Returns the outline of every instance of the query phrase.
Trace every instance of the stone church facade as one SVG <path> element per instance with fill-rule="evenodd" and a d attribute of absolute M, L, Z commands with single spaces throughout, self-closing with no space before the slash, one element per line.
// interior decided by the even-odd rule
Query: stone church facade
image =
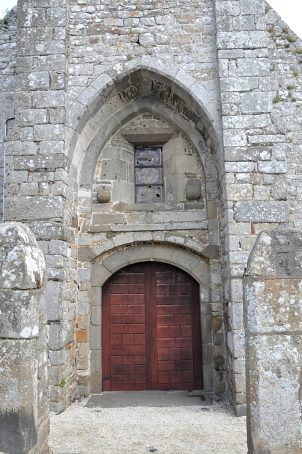
<path fill-rule="evenodd" d="M 250 252 L 258 235 L 265 229 L 301 229 L 302 171 L 301 101 L 302 43 L 263 0 L 205 0 L 182 2 L 175 0 L 67 0 L 19 0 L 17 10 L 7 15 L 0 25 L 0 125 L 1 214 L 3 222 L 16 221 L 29 225 L 44 254 L 48 271 L 47 296 L 49 386 L 52 409 L 59 413 L 78 395 L 85 396 L 104 389 L 102 352 L 104 348 L 103 287 L 126 267 L 151 262 L 180 270 L 193 278 L 198 287 L 199 342 L 203 350 L 197 359 L 202 367 L 203 389 L 209 395 L 229 398 L 239 416 L 245 414 L 245 367 L 242 281 Z M 279 252 L 278 259 L 286 269 L 286 255 Z"/>

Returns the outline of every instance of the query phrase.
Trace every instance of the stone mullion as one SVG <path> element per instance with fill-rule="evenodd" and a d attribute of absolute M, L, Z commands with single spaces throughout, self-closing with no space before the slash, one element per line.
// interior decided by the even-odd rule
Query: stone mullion
<path fill-rule="evenodd" d="M 238 415 L 245 412 L 244 329 L 243 324 L 242 285 L 241 281 L 251 248 L 256 238 L 255 223 L 261 228 L 263 223 L 284 222 L 286 214 L 286 208 L 283 203 L 266 201 L 262 191 L 269 191 L 261 182 L 263 178 L 261 167 L 272 158 L 269 147 L 265 146 L 269 134 L 275 137 L 276 132 L 272 124 L 270 113 L 272 109 L 272 95 L 270 81 L 270 68 L 267 47 L 267 38 L 264 19 L 264 2 L 260 0 L 252 2 L 245 0 L 235 0 L 231 2 L 224 0 L 216 0 L 217 41 L 223 122 L 225 173 L 224 177 L 227 198 L 224 219 L 224 235 L 226 239 L 226 257 L 227 261 L 225 294 L 228 307 L 229 326 L 227 335 L 229 356 L 229 386 Z M 269 215 L 269 211 L 275 214 Z"/>
<path fill-rule="evenodd" d="M 69 226 L 71 217 L 70 212 L 69 167 L 65 144 L 65 82 L 66 60 L 66 7 L 58 0 L 49 1 L 39 0 L 24 0 L 18 3 L 18 18 L 17 39 L 18 45 L 17 64 L 16 111 L 15 127 L 10 135 L 6 151 L 8 166 L 6 170 L 8 180 L 18 183 L 18 191 L 5 199 L 5 220 L 18 220 L 29 224 L 36 236 L 44 252 L 48 268 L 47 305 L 49 330 L 50 394 L 54 411 L 62 411 L 73 391 L 75 378 L 73 373 L 74 351 L 73 341 L 74 297 L 70 282 L 74 280 L 73 274 L 75 254 L 70 244 L 73 238 Z M 62 325 L 63 318 L 69 320 Z M 72 386 L 65 387 L 66 382 Z"/>

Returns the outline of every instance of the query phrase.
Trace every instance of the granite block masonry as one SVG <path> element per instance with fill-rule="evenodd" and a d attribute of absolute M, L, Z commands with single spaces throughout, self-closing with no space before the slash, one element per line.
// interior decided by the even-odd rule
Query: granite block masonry
<path fill-rule="evenodd" d="M 302 365 L 302 297 L 301 293 L 302 277 L 301 257 L 302 251 L 302 232 L 274 230 L 261 233 L 251 253 L 244 282 L 244 308 L 246 332 L 247 399 L 247 420 L 249 453 L 297 453 L 302 451 L 301 369 Z"/>
<path fill-rule="evenodd" d="M 22 221 L 31 228 L 45 256 L 48 278 L 46 293 L 49 334 L 48 349 L 51 409 L 59 413 L 78 395 L 86 395 L 102 388 L 101 302 L 103 284 L 122 266 L 148 260 L 161 261 L 183 267 L 199 283 L 203 379 L 206 393 L 231 400 L 238 416 L 245 413 L 245 362 L 242 280 L 250 252 L 259 233 L 265 229 L 301 228 L 301 101 L 301 42 L 263 0 L 140 1 L 54 0 L 19 0 L 17 10 L 10 13 L 0 25 L 0 100 L 5 109 L 0 121 L 0 175 L 5 162 L 4 195 L 4 221 Z M 139 201 L 135 150 L 141 146 L 162 148 L 161 179 L 152 200 Z"/>
<path fill-rule="evenodd" d="M 47 344 L 46 331 L 45 293 L 46 273 L 45 261 L 42 253 L 28 227 L 15 223 L 0 224 L 0 329 L 1 333 L 0 348 L 0 369 L 1 375 L 0 398 L 0 452 L 7 454 L 25 453 L 36 454 L 48 453 L 49 414 L 47 360 L 46 349 Z"/>

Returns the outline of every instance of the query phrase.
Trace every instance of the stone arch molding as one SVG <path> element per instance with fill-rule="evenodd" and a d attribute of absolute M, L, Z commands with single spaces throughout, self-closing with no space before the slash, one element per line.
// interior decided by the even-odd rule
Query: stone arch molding
<path fill-rule="evenodd" d="M 195 254 L 189 250 L 178 247 L 172 247 L 168 245 L 160 244 L 137 244 L 115 249 L 106 254 L 103 254 L 95 259 L 92 264 L 92 270 L 91 283 L 92 287 L 102 287 L 107 280 L 115 273 L 128 265 L 140 262 L 153 261 L 168 263 L 181 269 L 193 277 L 198 282 L 200 286 L 205 287 L 209 286 L 209 276 L 208 263 L 206 259 Z M 208 298 L 204 296 L 204 302 L 208 302 Z"/>
<path fill-rule="evenodd" d="M 134 83 L 142 72 L 165 82 L 184 100 L 184 104 L 194 109 L 196 116 L 194 123 L 200 138 L 202 138 L 202 133 L 206 130 L 216 151 L 221 149 L 220 122 L 216 104 L 213 100 L 212 94 L 204 88 L 202 84 L 184 71 L 174 63 L 168 63 L 154 57 L 144 56 L 124 63 L 113 66 L 110 71 L 99 76 L 74 100 L 70 102 L 67 115 L 67 125 L 70 130 L 70 137 L 71 169 L 73 176 L 84 187 L 86 182 L 90 180 L 90 170 L 85 169 L 84 157 L 97 135 L 103 139 L 103 143 L 127 120 L 138 113 L 141 107 L 134 103 L 128 102 L 128 112 L 125 108 L 126 102 L 122 107 L 114 106 L 112 95 L 116 89 L 121 90 Z M 168 113 L 169 120 L 182 129 L 175 119 Z M 164 118 L 168 116 L 161 112 Z M 111 123 L 108 121 L 111 116 Z"/>
<path fill-rule="evenodd" d="M 136 246 L 144 246 L 148 244 L 156 246 L 164 246 L 170 248 L 178 248 L 182 250 L 186 250 L 191 254 L 195 256 L 202 257 L 203 260 L 212 259 L 217 259 L 219 255 L 219 248 L 216 246 L 209 246 L 208 244 L 201 241 L 197 241 L 193 238 L 183 235 L 174 233 L 171 235 L 165 231 L 147 232 L 128 232 L 120 233 L 118 237 L 113 239 L 107 237 L 105 241 L 95 241 L 89 246 L 79 246 L 79 254 L 78 256 L 80 261 L 98 262 L 108 254 L 110 254 L 115 250 Z"/>

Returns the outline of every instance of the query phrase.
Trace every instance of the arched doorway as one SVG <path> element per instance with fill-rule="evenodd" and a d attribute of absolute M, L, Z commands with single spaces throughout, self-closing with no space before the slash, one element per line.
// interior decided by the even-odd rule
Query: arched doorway
<path fill-rule="evenodd" d="M 102 322 L 102 353 L 103 375 L 103 390 L 119 391 L 124 390 L 190 390 L 202 388 L 202 372 L 199 287 L 195 280 L 185 272 L 171 265 L 155 262 L 145 262 L 128 266 L 111 277 L 103 287 Z"/>

